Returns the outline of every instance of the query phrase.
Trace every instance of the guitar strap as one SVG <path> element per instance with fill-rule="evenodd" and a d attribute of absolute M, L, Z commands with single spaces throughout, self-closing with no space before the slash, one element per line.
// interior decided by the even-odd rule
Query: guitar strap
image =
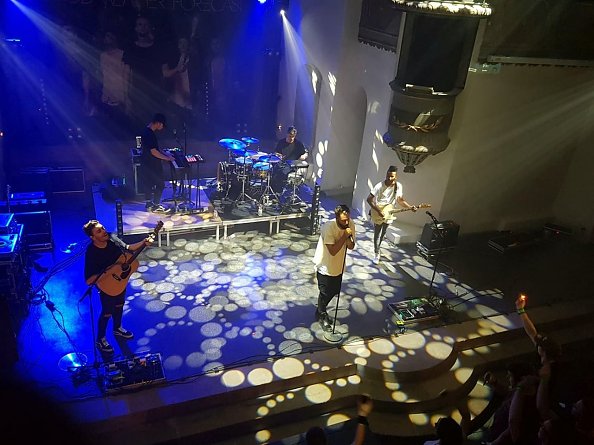
<path fill-rule="evenodd" d="M 395 181 L 393 188 L 394 188 L 393 193 L 393 202 L 394 206 L 396 204 L 397 196 L 397 181 Z"/>

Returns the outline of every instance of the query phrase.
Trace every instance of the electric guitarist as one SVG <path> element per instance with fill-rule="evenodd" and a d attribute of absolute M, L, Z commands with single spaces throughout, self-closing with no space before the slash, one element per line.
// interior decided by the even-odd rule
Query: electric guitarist
<path fill-rule="evenodd" d="M 370 206 L 370 214 L 374 223 L 374 263 L 377 264 L 380 258 L 380 246 L 386 233 L 389 222 L 385 220 L 391 215 L 385 215 L 383 209 L 388 205 L 394 206 L 397 204 L 405 209 L 409 209 L 413 212 L 417 210 L 417 206 L 411 205 L 404 199 L 402 185 L 397 180 L 397 166 L 390 166 L 387 171 L 385 180 L 376 184 L 371 191 L 367 198 L 367 202 Z"/>
<path fill-rule="evenodd" d="M 111 354 L 115 351 L 106 338 L 106 332 L 109 319 L 113 318 L 113 333 L 115 337 L 127 340 L 133 338 L 133 333 L 123 328 L 122 323 L 123 312 L 127 282 L 133 270 L 129 269 L 129 274 L 121 279 L 121 274 L 129 259 L 134 257 L 128 266 L 132 268 L 133 262 L 140 251 L 152 243 L 150 237 L 131 245 L 126 245 L 115 237 L 111 237 L 102 224 L 96 220 L 90 220 L 83 227 L 84 233 L 92 240 L 85 253 L 85 263 L 84 274 L 87 285 L 98 285 L 101 304 L 101 312 L 99 316 L 97 327 L 96 347 L 103 353 Z M 118 292 L 114 292 L 115 287 L 109 287 L 108 277 L 122 285 L 117 288 Z M 116 280 L 113 275 L 119 273 L 120 281 Z M 100 281 L 107 284 L 102 287 L 99 285 Z"/>

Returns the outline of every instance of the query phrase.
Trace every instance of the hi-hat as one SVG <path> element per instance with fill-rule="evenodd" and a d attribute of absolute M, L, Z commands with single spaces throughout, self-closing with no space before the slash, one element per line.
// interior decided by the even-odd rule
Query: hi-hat
<path fill-rule="evenodd" d="M 219 145 L 227 149 L 235 151 L 242 151 L 246 149 L 247 145 L 242 141 L 236 139 L 227 138 L 219 140 Z"/>
<path fill-rule="evenodd" d="M 250 145 L 259 144 L 259 140 L 255 138 L 251 137 L 242 137 L 241 140 L 247 144 Z"/>

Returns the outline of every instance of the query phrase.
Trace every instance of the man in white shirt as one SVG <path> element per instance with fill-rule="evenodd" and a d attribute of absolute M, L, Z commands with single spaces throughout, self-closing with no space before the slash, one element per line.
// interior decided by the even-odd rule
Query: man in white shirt
<path fill-rule="evenodd" d="M 331 321 L 326 309 L 331 299 L 340 292 L 346 259 L 346 249 L 353 249 L 355 244 L 354 240 L 355 232 L 354 224 L 350 218 L 350 208 L 343 204 L 335 208 L 335 219 L 323 224 L 313 261 L 316 269 L 319 293 L 316 318 L 326 332 L 332 329 Z"/>
<path fill-rule="evenodd" d="M 386 218 L 390 216 L 384 213 L 384 208 L 389 205 L 395 206 L 396 203 L 402 207 L 410 209 L 415 212 L 417 208 L 407 203 L 403 196 L 403 189 L 401 183 L 397 181 L 397 167 L 392 165 L 388 168 L 385 180 L 376 184 L 371 191 L 367 198 L 367 203 L 371 206 L 372 220 L 375 212 L 376 220 Z M 386 233 L 389 222 L 385 221 L 378 223 L 374 220 L 374 263 L 378 264 L 380 257 L 380 246 Z"/>

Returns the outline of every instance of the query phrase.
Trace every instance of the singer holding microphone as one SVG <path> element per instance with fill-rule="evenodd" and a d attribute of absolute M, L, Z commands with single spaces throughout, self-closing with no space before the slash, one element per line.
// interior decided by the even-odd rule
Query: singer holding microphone
<path fill-rule="evenodd" d="M 380 257 L 380 246 L 385 236 L 388 227 L 392 219 L 389 213 L 391 209 L 396 203 L 400 206 L 404 208 L 416 211 L 417 207 L 409 204 L 403 197 L 403 189 L 401 183 L 397 181 L 397 166 L 391 165 L 387 170 L 385 179 L 374 186 L 367 198 L 367 202 L 371 209 L 371 217 L 374 223 L 374 264 L 379 263 Z"/>
<path fill-rule="evenodd" d="M 324 331 L 332 331 L 331 320 L 327 312 L 327 307 L 332 298 L 340 293 L 342 282 L 342 276 L 345 268 L 347 248 L 353 250 L 355 243 L 355 227 L 353 222 L 350 218 L 350 208 L 343 204 L 334 208 L 335 219 L 327 222 L 322 225 L 319 239 L 313 260 L 315 264 L 319 292 L 316 319 L 321 325 Z"/>
<path fill-rule="evenodd" d="M 88 246 L 85 255 L 84 275 L 87 285 L 94 285 L 102 273 L 112 265 L 116 263 L 123 253 L 132 252 L 140 248 L 146 244 L 150 244 L 150 240 L 146 239 L 128 246 L 116 236 L 107 232 L 103 225 L 98 220 L 90 220 L 83 227 L 83 232 L 90 238 L 91 242 Z M 106 332 L 109 319 L 113 319 L 113 335 L 126 340 L 133 338 L 133 333 L 122 327 L 123 310 L 125 299 L 125 289 L 121 294 L 114 296 L 109 295 L 99 289 L 101 305 L 101 310 L 98 320 L 96 342 L 96 347 L 103 353 L 110 354 L 115 351 L 106 338 Z"/>

